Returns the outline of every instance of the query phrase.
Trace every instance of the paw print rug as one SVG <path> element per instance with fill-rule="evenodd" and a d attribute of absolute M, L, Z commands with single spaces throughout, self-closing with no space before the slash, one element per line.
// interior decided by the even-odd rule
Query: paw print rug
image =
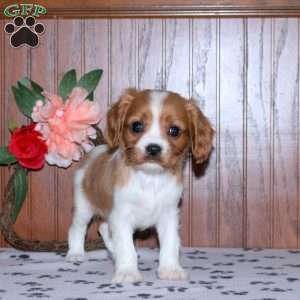
<path fill-rule="evenodd" d="M 70 300 L 143 299 L 185 300 L 300 300 L 300 250 L 270 250 L 254 249 L 250 250 L 236 249 L 190 248 L 183 248 L 181 261 L 183 266 L 189 274 L 189 279 L 185 282 L 159 281 L 156 276 L 156 271 L 158 263 L 158 249 L 139 249 L 139 268 L 144 277 L 144 282 L 125 284 L 110 284 L 113 273 L 113 264 L 106 251 L 102 250 L 87 253 L 86 261 L 82 263 L 67 263 L 63 254 L 24 252 L 11 249 L 0 249 L 0 300 L 40 299 Z"/>

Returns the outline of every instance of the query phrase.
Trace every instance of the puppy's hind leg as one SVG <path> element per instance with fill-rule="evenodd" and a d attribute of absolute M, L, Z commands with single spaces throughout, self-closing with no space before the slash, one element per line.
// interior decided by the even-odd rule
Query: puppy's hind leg
<path fill-rule="evenodd" d="M 94 214 L 93 208 L 92 207 L 86 198 L 82 190 L 81 185 L 81 180 L 83 176 L 84 170 L 80 170 L 76 172 L 75 178 L 74 197 L 74 214 L 72 223 L 69 229 L 68 237 L 68 241 L 69 249 L 66 258 L 69 261 L 74 262 L 79 261 L 83 261 L 85 252 L 84 249 L 84 244 L 87 227 L 90 221 Z"/>

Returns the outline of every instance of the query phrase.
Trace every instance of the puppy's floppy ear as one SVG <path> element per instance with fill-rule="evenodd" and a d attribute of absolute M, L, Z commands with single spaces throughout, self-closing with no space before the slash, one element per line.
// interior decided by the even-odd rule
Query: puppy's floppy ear
<path fill-rule="evenodd" d="M 191 100 L 186 103 L 186 110 L 188 115 L 189 121 L 189 128 L 192 146 L 192 152 L 197 164 L 205 161 L 208 157 L 212 148 L 212 144 L 214 133 L 214 131 L 209 121 L 200 110 L 195 102 Z"/>
<path fill-rule="evenodd" d="M 108 112 L 107 116 L 106 139 L 107 143 L 110 148 L 116 148 L 120 146 L 122 132 L 126 115 L 132 101 L 136 92 L 137 91 L 133 89 L 129 89 L 125 91 L 125 92 L 116 103 L 114 103 Z"/>

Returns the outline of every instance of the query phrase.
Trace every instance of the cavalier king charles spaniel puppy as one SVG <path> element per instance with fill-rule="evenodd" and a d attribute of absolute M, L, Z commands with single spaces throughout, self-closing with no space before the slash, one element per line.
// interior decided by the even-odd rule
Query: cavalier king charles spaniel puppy
<path fill-rule="evenodd" d="M 207 159 L 211 150 L 214 132 L 208 120 L 193 101 L 189 101 L 177 94 L 172 92 L 156 90 L 147 90 L 139 91 L 131 89 L 127 91 L 110 109 L 107 116 L 106 143 L 95 148 L 90 154 L 80 169 L 76 172 L 74 182 L 74 215 L 68 238 L 69 246 L 67 257 L 68 261 L 81 261 L 84 257 L 84 242 L 88 224 L 95 214 L 99 215 L 103 221 L 99 227 L 99 231 L 107 248 L 111 253 L 115 264 L 114 283 L 142 281 L 142 277 L 138 269 L 137 256 L 133 240 L 133 234 L 137 229 L 143 230 L 154 226 L 158 233 L 160 248 L 158 273 L 159 279 L 172 280 L 184 280 L 187 276 L 179 261 L 180 244 L 179 229 L 179 203 L 183 190 L 183 168 L 187 153 L 190 147 L 196 163 L 201 163 Z"/>

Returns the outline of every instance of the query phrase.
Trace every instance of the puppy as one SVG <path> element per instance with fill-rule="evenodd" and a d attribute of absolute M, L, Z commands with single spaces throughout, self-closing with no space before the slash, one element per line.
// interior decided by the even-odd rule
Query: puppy
<path fill-rule="evenodd" d="M 84 241 L 88 223 L 94 214 L 99 214 L 104 222 L 100 225 L 99 230 L 106 246 L 112 254 L 115 262 L 115 273 L 112 282 L 133 282 L 142 280 L 142 276 L 138 270 L 137 257 L 133 241 L 133 232 L 138 229 L 143 230 L 150 227 L 155 226 L 158 233 L 160 248 L 158 274 L 159 278 L 169 280 L 186 280 L 186 274 L 179 263 L 180 240 L 178 231 L 179 227 L 179 211 L 178 206 L 183 190 L 183 167 L 186 155 L 190 147 L 196 162 L 201 163 L 207 159 L 212 147 L 212 141 L 214 132 L 209 122 L 194 102 L 188 101 L 176 93 L 156 90 L 129 90 L 111 108 L 108 113 L 106 139 L 107 144 L 96 147 L 91 153 L 81 168 L 76 172 L 74 183 L 75 207 L 73 221 L 69 231 L 69 250 L 66 258 L 71 261 L 81 261 L 84 256 Z"/>

